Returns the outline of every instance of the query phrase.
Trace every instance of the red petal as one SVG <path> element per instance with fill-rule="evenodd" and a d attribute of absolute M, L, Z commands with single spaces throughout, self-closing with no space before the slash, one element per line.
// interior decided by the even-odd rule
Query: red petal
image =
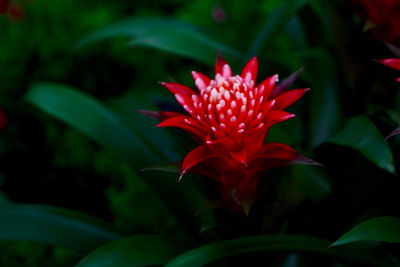
<path fill-rule="evenodd" d="M 230 138 L 226 137 L 222 137 L 224 138 L 219 138 L 219 139 L 215 141 L 213 140 L 206 140 L 206 143 L 209 149 L 214 152 L 222 152 L 225 150 L 231 150 L 229 151 L 237 150 L 241 147 L 240 146 Z"/>
<path fill-rule="evenodd" d="M 262 146 L 265 140 L 265 137 L 267 133 L 268 129 L 268 127 L 263 127 L 261 128 L 256 128 L 250 129 L 245 133 L 244 138 L 244 142 L 246 145 L 247 153 L 248 155 L 252 155 L 258 151 Z"/>
<path fill-rule="evenodd" d="M 210 154 L 206 146 L 199 146 L 188 153 L 185 158 L 182 164 L 181 168 L 181 172 L 179 180 L 181 180 L 181 179 L 186 172 L 200 163 L 214 156 L 213 154 Z"/>
<path fill-rule="evenodd" d="M 194 94 L 196 94 L 192 89 L 184 85 L 178 83 L 168 82 L 161 82 L 161 86 L 162 85 L 167 88 L 170 92 L 174 94 L 174 95 L 177 94 L 185 95 L 190 97 Z"/>
<path fill-rule="evenodd" d="M 245 66 L 240 76 L 244 79 L 246 79 L 247 74 L 250 73 L 251 75 L 251 80 L 256 81 L 258 70 L 258 61 L 256 56 L 254 56 Z"/>
<path fill-rule="evenodd" d="M 135 110 L 138 112 L 149 117 L 154 118 L 161 120 L 164 120 L 171 117 L 178 116 L 182 116 L 182 113 L 175 112 L 161 111 L 142 110 L 141 110 Z"/>
<path fill-rule="evenodd" d="M 176 99 L 181 106 L 190 114 L 194 116 L 196 113 L 195 114 L 196 109 L 194 107 L 192 97 L 178 93 L 176 93 L 175 96 Z M 197 93 L 196 95 L 198 95 Z"/>
<path fill-rule="evenodd" d="M 226 65 L 230 66 L 227 63 L 221 55 L 217 55 L 217 57 L 215 67 L 215 74 L 216 74 L 220 73 L 219 74 L 223 75 L 224 70 L 224 66 Z"/>
<path fill-rule="evenodd" d="M 206 137 L 205 133 L 201 131 L 203 127 L 195 120 L 188 116 L 182 115 L 180 116 L 171 117 L 163 121 L 156 126 L 159 127 L 176 127 L 181 129 L 187 132 L 192 135 L 198 139 L 202 140 Z"/>
<path fill-rule="evenodd" d="M 269 126 L 270 126 L 279 122 L 295 117 L 295 114 L 289 113 L 285 111 L 279 110 L 272 110 L 270 111 L 269 111 L 265 119 L 264 120 L 266 125 Z"/>
<path fill-rule="evenodd" d="M 276 74 L 269 77 L 262 82 L 257 86 L 258 90 L 260 90 L 263 85 L 264 87 L 263 91 L 264 90 L 262 94 L 265 98 L 269 99 L 272 91 L 275 85 L 278 80 L 278 75 Z"/>
<path fill-rule="evenodd" d="M 378 62 L 385 65 L 395 69 L 398 70 L 400 70 L 400 59 L 385 59 L 383 60 L 377 60 L 377 62 Z"/>
<path fill-rule="evenodd" d="M 211 79 L 205 75 L 201 73 L 194 71 L 192 71 L 192 75 L 195 82 L 197 89 L 198 87 L 199 92 L 202 92 L 210 83 Z"/>
<path fill-rule="evenodd" d="M 298 156 L 298 154 L 295 150 L 288 146 L 283 144 L 277 143 L 270 143 L 263 146 L 257 154 L 249 160 L 249 165 L 248 169 L 252 172 L 251 175 L 254 176 L 261 172 L 261 171 L 273 168 L 282 166 L 286 166 Z"/>
<path fill-rule="evenodd" d="M 271 97 L 275 97 L 281 94 L 289 88 L 295 81 L 303 70 L 303 68 L 300 69 L 293 73 L 288 77 L 286 78 L 281 82 L 273 89 L 271 93 Z"/>
<path fill-rule="evenodd" d="M 277 110 L 282 110 L 289 106 L 295 102 L 300 98 L 308 91 L 309 91 L 309 88 L 305 88 L 307 89 L 297 89 L 286 92 L 282 94 L 275 98 L 276 101 L 272 109 Z"/>
<path fill-rule="evenodd" d="M 265 145 L 260 149 L 260 150 L 252 159 L 262 158 L 265 159 L 280 159 L 290 161 L 294 159 L 299 154 L 294 149 L 284 144 L 278 143 L 269 143 Z"/>

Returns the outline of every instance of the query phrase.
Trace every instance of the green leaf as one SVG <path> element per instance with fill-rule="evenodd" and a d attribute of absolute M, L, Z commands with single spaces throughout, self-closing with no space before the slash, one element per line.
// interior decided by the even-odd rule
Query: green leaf
<path fill-rule="evenodd" d="M 71 125 L 90 137 L 107 148 L 115 152 L 125 160 L 137 168 L 157 163 L 154 159 L 160 159 L 160 155 L 156 149 L 152 148 L 151 144 L 146 143 L 126 127 L 122 123 L 115 114 L 98 102 L 89 96 L 72 88 L 66 86 L 54 84 L 39 84 L 32 87 L 26 96 L 27 100 L 52 115 Z"/>
<path fill-rule="evenodd" d="M 150 47 L 169 52 L 179 55 L 195 59 L 202 62 L 210 65 L 214 64 L 217 51 L 222 53 L 224 57 L 233 60 L 241 57 L 240 53 L 214 40 L 209 38 L 202 34 L 197 33 L 180 31 L 173 28 L 156 31 L 153 31 L 139 36 L 133 39 L 129 44 L 136 46 L 143 46 Z"/>
<path fill-rule="evenodd" d="M 366 221 L 356 226 L 347 232 L 343 235 L 335 242 L 330 246 L 336 246 L 358 241 L 383 241 L 395 243 L 400 243 L 400 218 L 392 217 L 378 217 Z"/>
<path fill-rule="evenodd" d="M 350 119 L 344 128 L 329 141 L 331 142 L 340 145 L 352 148 L 362 153 L 369 160 L 381 168 L 389 172 L 394 173 L 395 169 L 393 157 L 389 145 L 385 142 L 384 138 L 374 124 L 366 117 L 355 117 Z"/>
<path fill-rule="evenodd" d="M 76 266 L 79 267 L 115 267 L 113 266 L 124 267 L 158 265 L 163 264 L 185 251 L 185 248 L 174 241 L 174 238 L 156 235 L 141 235 L 119 240 L 106 245 L 93 251 L 79 262 Z"/>
<path fill-rule="evenodd" d="M 174 53 L 182 56 L 191 58 L 211 65 L 214 64 L 217 51 L 221 52 L 226 58 L 233 60 L 237 60 L 242 57 L 241 53 L 217 40 L 212 36 L 199 28 L 186 22 L 164 18 L 135 18 L 108 26 L 95 32 L 83 39 L 78 44 L 78 48 L 88 44 L 105 38 L 109 38 L 119 36 L 123 36 L 127 37 L 131 40 L 130 45 L 152 47 L 161 50 Z"/>
<path fill-rule="evenodd" d="M 293 169 L 293 176 L 298 179 L 299 185 L 302 189 L 304 193 L 307 198 L 314 202 L 318 202 L 324 199 L 331 192 L 332 188 L 332 183 L 331 179 L 321 167 L 317 167 L 301 165 L 296 165 L 292 167 Z"/>
<path fill-rule="evenodd" d="M 140 138 L 127 128 L 115 114 L 94 99 L 85 94 L 71 88 L 64 86 L 52 84 L 39 84 L 30 89 L 26 97 L 29 101 L 41 109 L 73 126 L 108 149 L 114 152 L 129 164 L 136 171 L 142 168 L 154 165 L 168 161 L 154 145 L 142 138 Z M 197 234 L 201 224 L 211 225 L 215 223 L 211 212 L 204 212 L 198 217 L 194 216 L 195 212 L 206 200 L 203 194 L 197 189 L 192 180 L 187 179 L 178 184 L 178 176 L 159 172 L 155 175 L 149 172 L 143 173 L 140 175 L 150 186 L 154 190 L 156 191 L 172 213 L 177 217 L 179 222 L 183 223 L 192 233 Z"/>
<path fill-rule="evenodd" d="M 308 109 L 309 115 L 309 145 L 313 148 L 326 141 L 331 137 L 339 125 L 342 119 L 340 99 L 338 93 L 338 89 L 340 85 L 337 80 L 338 75 L 335 67 L 337 63 L 333 55 L 329 54 L 326 49 L 315 47 L 300 51 L 297 54 L 303 59 L 306 64 L 303 72 L 302 77 L 310 88 Z"/>
<path fill-rule="evenodd" d="M 263 47 L 267 46 L 273 39 L 275 35 L 282 31 L 286 24 L 293 15 L 302 7 L 307 3 L 307 0 L 287 0 L 278 8 L 274 12 L 270 14 L 263 28 L 256 38 L 252 43 L 245 57 L 245 62 L 258 53 L 261 49 Z"/>
<path fill-rule="evenodd" d="M 309 236 L 293 235 L 266 235 L 264 236 L 258 236 L 239 238 L 206 245 L 188 251 L 175 258 L 166 264 L 167 267 L 172 266 L 202 266 L 218 260 L 241 254 L 253 252 L 268 251 L 293 252 L 302 252 L 313 253 L 349 262 L 369 264 L 375 264 L 382 263 L 382 259 L 375 258 L 373 255 L 352 251 L 344 250 L 340 248 L 328 248 L 329 241 Z"/>
<path fill-rule="evenodd" d="M 34 241 L 48 244 L 68 247 L 83 251 L 90 251 L 107 243 L 121 238 L 121 236 L 110 230 L 109 226 L 100 220 L 71 210 L 43 205 L 32 205 L 10 204 L 8 205 L 0 205 L 0 239 L 7 240 L 23 240 Z"/>

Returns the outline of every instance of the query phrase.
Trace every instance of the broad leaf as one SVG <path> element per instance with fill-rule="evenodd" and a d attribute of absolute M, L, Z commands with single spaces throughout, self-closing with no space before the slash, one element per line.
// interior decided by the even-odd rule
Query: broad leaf
<path fill-rule="evenodd" d="M 121 36 L 127 37 L 131 40 L 130 44 L 138 46 L 146 46 L 174 53 L 183 56 L 195 59 L 208 64 L 213 65 L 217 51 L 221 52 L 226 58 L 233 60 L 241 59 L 241 53 L 217 40 L 212 36 L 194 25 L 182 21 L 164 18 L 135 18 L 108 26 L 95 32 L 81 40 L 78 44 L 78 48 L 91 43 L 106 38 Z"/>
<path fill-rule="evenodd" d="M 268 251 L 293 252 L 301 252 L 314 253 L 325 256 L 342 260 L 348 262 L 367 263 L 369 264 L 381 262 L 379 260 L 364 254 L 356 255 L 352 251 L 348 251 L 332 248 L 328 248 L 329 241 L 309 236 L 291 235 L 267 235 L 265 236 L 257 236 L 240 238 L 206 245 L 197 248 L 184 253 L 170 261 L 166 266 L 202 266 L 221 259 L 227 258 L 231 256 L 253 252 Z"/>
<path fill-rule="evenodd" d="M 90 251 L 107 243 L 121 238 L 120 235 L 110 230 L 109 226 L 100 220 L 74 211 L 50 206 L 36 205 L 8 204 L 10 205 L 0 205 L 0 239 L 7 240 L 23 240 L 34 241 L 48 244 L 68 247 L 83 251 Z"/>
<path fill-rule="evenodd" d="M 298 179 L 299 185 L 302 189 L 306 197 L 312 201 L 317 202 L 322 200 L 331 192 L 332 188 L 332 182 L 330 178 L 326 173 L 321 167 L 306 166 L 302 165 L 297 165 L 292 167 L 293 169 L 293 176 Z"/>
<path fill-rule="evenodd" d="M 352 148 L 362 153 L 369 160 L 381 168 L 389 172 L 394 173 L 395 169 L 393 157 L 389 145 L 385 142 L 384 138 L 374 124 L 366 117 L 356 117 L 349 120 L 345 127 L 340 132 L 330 139 L 330 142 L 340 145 Z"/>
<path fill-rule="evenodd" d="M 146 46 L 173 53 L 183 56 L 195 59 L 210 65 L 214 64 L 217 51 L 222 53 L 227 58 L 233 60 L 241 57 L 240 53 L 215 40 L 209 38 L 202 34 L 190 32 L 183 32 L 172 28 L 170 29 L 165 29 L 158 31 L 153 31 L 133 38 L 130 44 L 134 46 Z"/>
<path fill-rule="evenodd" d="M 115 152 L 121 157 L 136 167 L 139 167 L 151 164 L 151 160 L 160 159 L 160 154 L 156 149 L 147 144 L 126 127 L 122 123 L 117 116 L 104 106 L 89 96 L 72 88 L 65 86 L 54 84 L 38 84 L 29 91 L 26 97 L 29 101 L 48 113 L 60 119 L 76 128 L 92 138 L 107 148 Z"/>
<path fill-rule="evenodd" d="M 400 218 L 392 217 L 378 217 L 366 221 L 356 226 L 342 236 L 335 242 L 330 246 L 336 246 L 358 241 L 383 241 L 396 243 L 400 243 Z"/>
<path fill-rule="evenodd" d="M 113 242 L 95 250 L 80 261 L 77 265 L 77 267 L 115 267 L 113 266 L 124 267 L 158 265 L 163 264 L 185 251 L 184 247 L 178 243 L 174 242 L 174 238 L 164 236 L 152 235 L 139 235 Z"/>

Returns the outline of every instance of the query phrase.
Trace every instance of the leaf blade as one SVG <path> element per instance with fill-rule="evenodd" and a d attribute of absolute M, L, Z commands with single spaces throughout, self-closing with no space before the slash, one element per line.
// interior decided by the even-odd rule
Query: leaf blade
<path fill-rule="evenodd" d="M 382 217 L 377 217 L 363 222 L 359 224 L 347 232 L 330 246 L 337 246 L 353 242 L 360 241 L 383 241 L 395 243 L 400 243 L 400 218 L 386 216 Z"/>
<path fill-rule="evenodd" d="M 273 38 L 285 25 L 294 14 L 303 6 L 307 3 L 307 0 L 298 1 L 294 0 L 288 0 L 279 7 L 268 17 L 267 21 L 261 31 L 256 38 L 252 43 L 245 56 L 245 62 L 258 53 L 262 47 L 267 45 Z"/>
<path fill-rule="evenodd" d="M 165 263 L 185 250 L 184 246 L 176 244 L 171 237 L 153 235 L 138 235 L 113 242 L 97 249 L 86 256 L 75 266 L 80 267 L 91 267 L 91 266 L 108 267 L 121 266 L 119 267 L 143 266 L 164 264 Z"/>
<path fill-rule="evenodd" d="M 58 245 L 68 247 L 82 251 L 89 251 L 107 243 L 123 237 L 112 231 L 107 224 L 95 218 L 67 209 L 41 205 L 8 204 L 10 205 L 0 206 L 0 239 L 7 240 L 26 240 L 39 242 L 54 245 Z"/>
<path fill-rule="evenodd" d="M 200 61 L 207 64 L 212 65 L 214 61 L 217 51 L 221 52 L 225 57 L 233 61 L 241 59 L 242 53 L 218 40 L 212 35 L 203 30 L 199 27 L 184 21 L 160 17 L 158 18 L 135 18 L 123 21 L 107 26 L 92 33 L 80 40 L 76 46 L 78 49 L 91 43 L 104 39 L 120 36 L 128 37 L 133 45 L 150 47 L 173 53 Z"/>
<path fill-rule="evenodd" d="M 352 148 L 360 152 L 369 160 L 381 168 L 391 173 L 395 172 L 394 160 L 389 145 L 385 142 L 384 138 L 374 124 L 367 118 L 362 116 L 350 119 L 344 128 L 332 138 L 329 141 L 336 144 Z"/>

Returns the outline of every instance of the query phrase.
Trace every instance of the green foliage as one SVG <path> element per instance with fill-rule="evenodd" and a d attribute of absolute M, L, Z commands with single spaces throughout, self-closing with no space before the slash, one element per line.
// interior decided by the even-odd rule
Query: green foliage
<path fill-rule="evenodd" d="M 163 18 L 138 18 L 122 22 L 97 31 L 86 37 L 78 43 L 78 48 L 90 43 L 95 42 L 101 39 L 122 36 L 129 38 L 129 45 L 134 46 L 146 46 L 174 53 L 185 57 L 192 58 L 210 65 L 214 64 L 214 58 L 218 50 L 229 59 L 238 60 L 241 56 L 239 52 L 214 39 L 204 31 L 193 25 L 181 21 Z"/>
<path fill-rule="evenodd" d="M 35 205 L 8 204 L 0 206 L 0 239 L 7 240 L 26 240 L 68 247 L 83 251 L 89 251 L 104 244 L 121 238 L 120 235 L 110 230 L 106 224 L 94 218 L 73 211 L 55 207 Z"/>
<path fill-rule="evenodd" d="M 81 267 L 97 266 L 101 267 L 126 266 L 148 266 L 164 264 L 176 256 L 183 252 L 187 248 L 173 240 L 175 239 L 167 236 L 149 235 L 139 235 L 136 236 L 116 241 L 93 251 L 79 262 L 76 266 Z"/>
<path fill-rule="evenodd" d="M 336 144 L 350 147 L 357 150 L 372 162 L 381 168 L 392 173 L 395 172 L 394 162 L 393 157 L 388 144 L 385 142 L 384 138 L 379 131 L 370 120 L 364 117 L 357 117 L 349 120 L 344 129 L 334 136 L 330 141 Z"/>
<path fill-rule="evenodd" d="M 291 266 L 295 264 L 316 265 L 357 265 L 398 266 L 399 258 L 394 243 L 399 243 L 398 177 L 393 175 L 398 167 L 398 137 L 385 141 L 382 135 L 393 131 L 398 118 L 397 72 L 377 67 L 371 60 L 392 56 L 385 46 L 359 30 L 363 27 L 348 7 L 331 1 L 305 0 L 268 0 L 251 3 L 247 1 L 86 1 L 54 1 L 36 0 L 25 4 L 25 14 L 18 22 L 0 16 L 0 106 L 9 118 L 9 126 L 0 133 L 0 266 L 70 266 L 80 261 L 78 266 L 141 266 L 154 265 L 181 266 L 247 264 L 249 258 L 267 260 L 271 266 Z M 326 166 L 322 168 L 299 165 L 268 171 L 262 181 L 264 192 L 247 218 L 219 208 L 218 193 L 210 180 L 189 175 L 179 182 L 179 162 L 196 145 L 180 132 L 156 128 L 157 121 L 136 113 L 136 109 L 177 110 L 171 95 L 156 82 L 171 80 L 194 87 L 189 71 L 198 70 L 210 76 L 217 51 L 221 53 L 238 73 L 240 65 L 257 53 L 259 60 L 259 79 L 277 73 L 283 78 L 299 68 L 305 67 L 293 88 L 311 88 L 310 92 L 287 111 L 297 114 L 296 118 L 271 127 L 266 142 L 283 142 Z M 356 226 L 337 239 L 351 224 L 371 217 L 375 217 Z"/>
<path fill-rule="evenodd" d="M 355 263 L 378 263 L 378 261 L 372 257 L 358 258 L 358 255 L 344 253 L 328 247 L 329 242 L 326 240 L 316 238 L 308 236 L 292 235 L 275 235 L 273 236 L 265 236 L 247 237 L 224 241 L 203 246 L 190 250 L 170 261 L 166 266 L 201 266 L 232 256 L 253 252 L 266 251 L 283 252 L 287 251 L 292 252 L 304 252 L 323 255 L 328 257 L 335 258 L 345 261 Z"/>
<path fill-rule="evenodd" d="M 362 241 L 383 241 L 387 242 L 400 243 L 400 219 L 395 217 L 389 217 L 379 217 L 368 220 L 359 224 L 347 232 L 330 246 L 337 246 L 342 245 L 353 242 Z"/>

